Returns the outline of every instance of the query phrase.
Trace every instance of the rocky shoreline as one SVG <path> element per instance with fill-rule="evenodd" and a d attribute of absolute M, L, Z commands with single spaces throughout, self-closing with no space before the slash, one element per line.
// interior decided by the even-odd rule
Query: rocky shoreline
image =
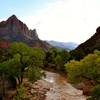
<path fill-rule="evenodd" d="M 63 77 L 56 73 L 50 72 L 46 72 L 46 77 L 42 78 L 44 79 L 39 80 L 34 83 L 33 84 L 26 80 L 25 82 L 24 80 L 24 84 L 26 91 L 25 90 L 26 94 L 26 99 L 24 100 L 86 100 L 86 97 L 84 96 L 82 91 L 75 88 L 69 83 L 68 84 L 64 78 L 63 80 Z"/>

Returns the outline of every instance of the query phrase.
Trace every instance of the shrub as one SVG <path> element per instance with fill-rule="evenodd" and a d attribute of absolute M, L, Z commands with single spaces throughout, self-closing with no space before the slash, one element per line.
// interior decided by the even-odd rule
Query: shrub
<path fill-rule="evenodd" d="M 17 94 L 18 95 L 14 96 L 13 100 L 24 100 L 25 96 L 25 90 L 23 84 L 21 84 L 17 89 Z"/>
<path fill-rule="evenodd" d="M 39 79 L 41 79 L 41 78 L 43 74 L 43 72 L 41 68 L 37 67 L 32 67 L 34 68 L 29 68 L 28 72 L 26 74 L 30 81 L 34 81 L 33 82 Z"/>
<path fill-rule="evenodd" d="M 95 86 L 92 90 L 91 97 L 95 100 L 100 100 L 100 85 Z"/>

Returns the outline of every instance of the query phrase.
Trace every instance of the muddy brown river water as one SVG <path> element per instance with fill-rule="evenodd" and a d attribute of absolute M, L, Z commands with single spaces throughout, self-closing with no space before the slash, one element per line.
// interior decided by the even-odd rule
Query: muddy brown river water
<path fill-rule="evenodd" d="M 46 71 L 46 73 L 45 71 L 46 77 L 42 79 L 45 80 L 48 82 L 50 82 L 51 86 L 50 91 L 48 91 L 46 95 L 46 99 L 44 100 L 86 100 L 86 98 L 83 94 L 83 91 L 79 90 L 75 88 L 69 83 L 67 82 L 66 78 L 65 78 L 59 74 L 57 73 L 50 72 Z"/>

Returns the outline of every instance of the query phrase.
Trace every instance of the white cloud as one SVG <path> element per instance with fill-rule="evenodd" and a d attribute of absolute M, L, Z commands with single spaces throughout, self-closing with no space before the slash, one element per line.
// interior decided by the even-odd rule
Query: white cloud
<path fill-rule="evenodd" d="M 95 30 L 100 24 L 100 16 L 99 12 L 100 8 L 99 3 L 100 5 L 100 0 L 56 0 L 55 2 L 47 4 L 48 5 L 44 8 L 37 11 L 37 14 L 24 17 L 21 19 L 31 28 L 36 28 L 38 32 L 40 38 L 46 40 L 54 40 L 68 42 L 66 41 L 71 41 L 79 43 L 83 42 L 89 38 L 93 33 L 94 35 Z"/>

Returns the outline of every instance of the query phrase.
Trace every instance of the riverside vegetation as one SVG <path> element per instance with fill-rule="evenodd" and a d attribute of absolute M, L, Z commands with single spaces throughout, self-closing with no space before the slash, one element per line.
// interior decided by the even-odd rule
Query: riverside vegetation
<path fill-rule="evenodd" d="M 84 84 L 87 80 L 91 85 L 90 92 L 89 91 L 89 96 L 88 100 L 100 100 L 100 51 L 96 50 L 95 50 L 93 54 L 89 54 L 85 57 L 79 61 L 75 60 L 72 60 L 73 55 L 65 50 L 61 50 L 54 48 L 52 48 L 45 52 L 44 50 L 37 48 L 33 48 L 21 42 L 14 42 L 16 43 L 12 43 L 10 47 L 7 49 L 0 49 L 0 85 L 1 83 L 0 92 L 0 99 L 2 100 L 6 100 L 7 95 L 7 91 L 10 91 L 8 90 L 12 88 L 11 87 L 17 91 L 13 97 L 12 99 L 15 100 L 24 100 L 25 90 L 24 91 L 25 87 L 23 85 L 23 80 L 27 78 L 29 81 L 34 83 L 34 82 L 38 80 L 44 75 L 43 70 L 46 69 L 52 69 L 57 71 L 64 72 L 67 77 L 68 80 L 73 84 L 77 84 L 83 82 Z M 9 87 L 5 86 L 10 84 L 7 83 L 10 83 L 11 85 L 9 89 Z"/>

